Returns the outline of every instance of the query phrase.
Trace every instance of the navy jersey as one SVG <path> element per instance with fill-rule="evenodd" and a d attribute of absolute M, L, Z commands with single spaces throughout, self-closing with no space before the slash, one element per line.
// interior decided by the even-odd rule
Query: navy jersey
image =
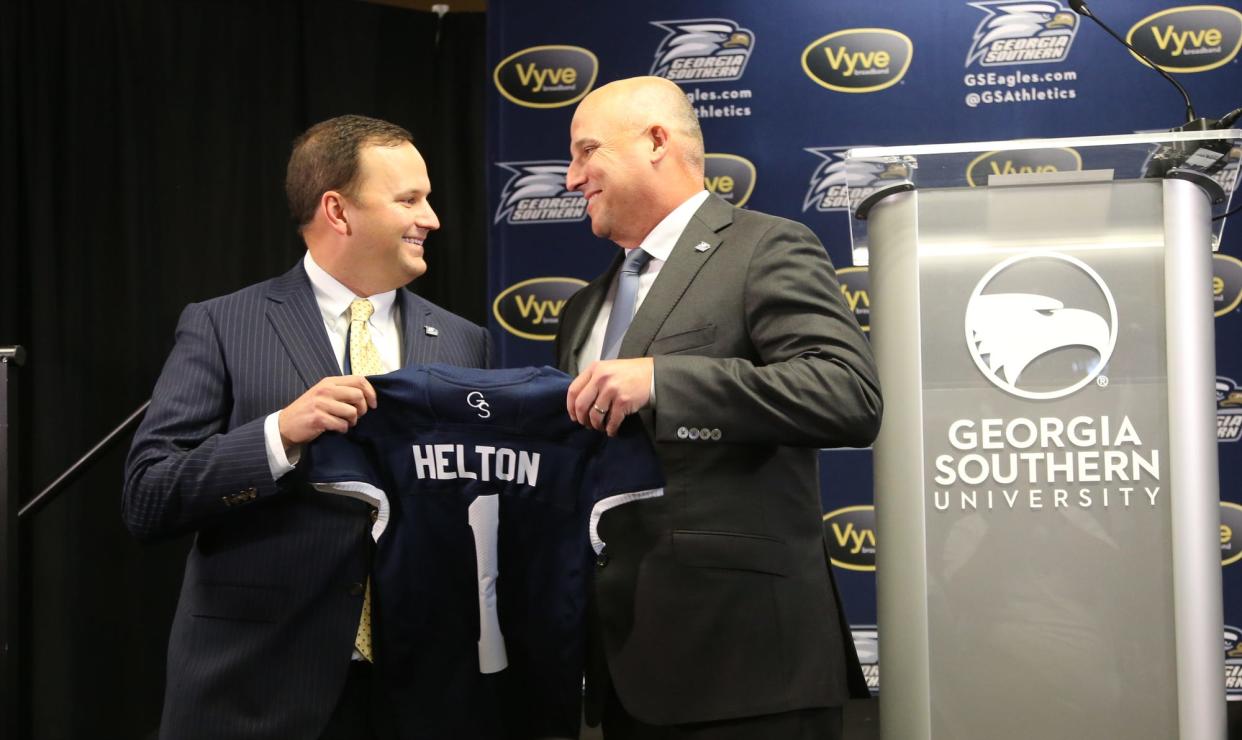
<path fill-rule="evenodd" d="M 325 434 L 308 447 L 299 466 L 318 489 L 367 499 L 378 506 L 372 602 L 376 668 L 386 701 L 396 710 L 402 738 L 517 738 L 578 737 L 585 614 L 593 555 L 603 550 L 597 523 L 610 507 L 642 504 L 641 499 L 661 495 L 664 479 L 642 424 L 632 417 L 613 439 L 570 421 L 564 404 L 570 377 L 554 369 L 476 370 L 430 364 L 370 378 L 379 401 L 347 435 Z"/>

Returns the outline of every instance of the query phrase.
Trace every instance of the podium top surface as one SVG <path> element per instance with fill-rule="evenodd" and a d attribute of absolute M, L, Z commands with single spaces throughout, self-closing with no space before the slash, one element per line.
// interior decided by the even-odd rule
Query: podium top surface
<path fill-rule="evenodd" d="M 872 206 L 888 197 L 901 192 L 934 188 L 983 188 L 1039 186 L 1074 183 L 1171 178 L 1187 179 L 1202 188 L 1212 202 L 1212 215 L 1227 213 L 1242 167 L 1242 129 L 1176 132 L 1164 131 L 1121 135 L 856 148 L 848 151 L 837 187 L 845 186 L 854 217 L 851 226 L 856 263 L 866 262 L 866 218 Z M 1218 246 L 1225 219 L 1213 220 L 1213 250 Z"/>

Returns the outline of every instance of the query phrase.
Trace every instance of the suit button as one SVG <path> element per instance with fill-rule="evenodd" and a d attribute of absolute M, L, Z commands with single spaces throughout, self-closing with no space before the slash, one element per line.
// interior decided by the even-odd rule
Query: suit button
<path fill-rule="evenodd" d="M 597 568 L 601 569 L 607 566 L 609 562 L 609 557 L 606 551 L 603 551 L 598 554 L 595 561 Z"/>
<path fill-rule="evenodd" d="M 713 441 L 717 441 L 721 439 L 722 435 L 721 431 L 717 428 L 713 428 L 710 432 L 710 439 Z"/>
<path fill-rule="evenodd" d="M 365 585 L 361 582 L 354 582 L 349 587 L 349 595 L 357 597 L 361 597 L 365 592 Z"/>
<path fill-rule="evenodd" d="M 682 426 L 677 429 L 676 435 L 680 439 L 686 439 L 688 435 L 688 431 L 686 427 Z"/>
<path fill-rule="evenodd" d="M 689 428 L 688 431 L 688 436 L 690 440 L 698 440 L 700 436 L 700 430 L 696 428 Z"/>

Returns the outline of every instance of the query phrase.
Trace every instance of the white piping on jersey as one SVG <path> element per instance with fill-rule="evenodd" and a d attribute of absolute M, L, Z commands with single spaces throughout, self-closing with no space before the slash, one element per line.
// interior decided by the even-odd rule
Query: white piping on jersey
<path fill-rule="evenodd" d="M 665 490 L 661 488 L 630 492 L 607 497 L 596 502 L 592 509 L 589 524 L 589 533 L 591 543 L 596 556 L 603 551 L 605 544 L 598 534 L 598 524 L 603 514 L 612 508 L 639 500 L 663 496 Z"/>
<path fill-rule="evenodd" d="M 468 521 L 472 531 L 475 544 L 480 623 L 478 646 L 479 669 L 482 674 L 496 673 L 508 667 L 506 647 L 498 616 L 496 585 L 499 574 L 498 553 L 498 536 L 500 497 L 496 495 L 484 495 L 476 498 L 468 508 Z"/>
<path fill-rule="evenodd" d="M 322 492 L 343 495 L 363 501 L 377 508 L 377 517 L 372 528 L 372 538 L 377 541 L 385 530 L 390 517 L 390 504 L 384 491 L 370 484 L 359 481 L 343 481 L 331 483 L 312 483 L 313 488 Z"/>

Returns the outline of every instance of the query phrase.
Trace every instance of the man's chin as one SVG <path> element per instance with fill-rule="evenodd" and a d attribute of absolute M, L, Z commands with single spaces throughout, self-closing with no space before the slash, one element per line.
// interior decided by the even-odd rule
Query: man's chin
<path fill-rule="evenodd" d="M 406 285 L 426 273 L 427 269 L 427 263 L 421 258 L 409 260 L 402 262 L 403 273 Z"/>

